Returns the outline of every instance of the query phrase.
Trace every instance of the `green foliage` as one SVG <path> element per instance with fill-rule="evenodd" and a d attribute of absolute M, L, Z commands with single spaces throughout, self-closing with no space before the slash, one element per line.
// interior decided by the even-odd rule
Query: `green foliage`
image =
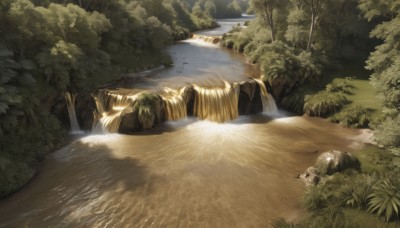
<path fill-rule="evenodd" d="M 214 20 L 202 10 L 198 15 L 191 14 L 182 0 L 146 0 L 116 1 L 100 0 L 96 1 L 54 0 L 41 1 L 33 0 L 1 0 L 0 5 L 0 165 L 0 197 L 10 193 L 24 185 L 35 174 L 35 169 L 32 165 L 47 153 L 56 148 L 65 136 L 65 132 L 60 121 L 55 116 L 63 117 L 59 107 L 63 105 L 62 95 L 66 92 L 86 94 L 91 90 L 116 78 L 122 73 L 129 73 L 151 68 L 170 61 L 160 51 L 174 39 L 183 39 L 188 37 L 193 30 L 209 28 L 216 25 Z M 143 122 L 147 127 L 152 109 L 142 108 L 140 112 Z"/>
<path fill-rule="evenodd" d="M 283 218 L 279 218 L 274 220 L 273 220 L 272 224 L 271 222 L 272 227 L 277 228 L 293 228 L 297 226 L 295 224 L 286 222 Z"/>
<path fill-rule="evenodd" d="M 35 170 L 27 165 L 25 162 L 17 161 L 13 161 L 6 158 L 0 156 L 0 198 L 1 198 L 17 190 L 24 184 L 28 182 L 35 174 Z"/>
<path fill-rule="evenodd" d="M 386 107 L 399 109 L 400 105 L 400 77 L 398 73 L 400 65 L 400 47 L 398 43 L 400 35 L 400 6 L 399 2 L 394 0 L 386 1 L 379 0 L 369 1 L 361 0 L 359 6 L 359 7 L 367 19 L 371 20 L 377 17 L 385 17 L 385 21 L 376 26 L 374 30 L 371 32 L 370 36 L 382 40 L 382 44 L 377 46 L 375 51 L 372 52 L 367 62 L 366 68 L 373 71 L 371 78 L 372 84 L 383 92 L 385 99 L 385 105 Z"/>
<path fill-rule="evenodd" d="M 291 93 L 283 98 L 281 102 L 282 107 L 295 113 L 301 115 L 303 114 L 304 100 L 307 93 L 308 89 L 301 88 Z"/>
<path fill-rule="evenodd" d="M 247 0 L 186 0 L 192 8 L 192 13 L 196 15 L 197 14 L 205 11 L 207 15 L 211 16 L 215 18 L 236 18 L 241 17 L 242 13 L 247 8 L 248 4 Z"/>
<path fill-rule="evenodd" d="M 400 187 L 397 182 L 397 185 L 388 180 L 382 180 L 375 184 L 373 188 L 372 192 L 369 196 L 370 200 L 369 205 L 369 209 L 371 213 L 375 213 L 379 215 L 384 215 L 387 221 L 395 218 L 399 219 L 400 213 L 399 214 L 400 202 Z"/>
<path fill-rule="evenodd" d="M 347 81 L 351 79 L 348 79 L 348 80 L 340 82 L 335 82 L 331 83 L 326 86 L 326 91 L 329 92 L 342 92 L 346 94 L 352 94 L 353 86 L 349 84 L 349 81 Z"/>
<path fill-rule="evenodd" d="M 348 101 L 346 97 L 343 93 L 339 92 L 340 93 L 335 93 L 324 91 L 322 91 L 315 94 L 305 96 L 304 111 L 306 113 L 311 116 L 316 116 L 325 117 L 330 114 L 334 113 L 340 110 Z"/>
<path fill-rule="evenodd" d="M 385 121 L 380 125 L 377 128 L 375 137 L 377 142 L 387 147 L 400 147 L 400 116 L 396 117 L 398 118 L 390 118 Z"/>
<path fill-rule="evenodd" d="M 362 128 L 368 127 L 370 120 L 368 110 L 359 105 L 357 105 L 350 108 L 340 112 L 337 116 L 333 118 L 333 120 L 338 122 L 342 125 L 347 127 Z"/>
<path fill-rule="evenodd" d="M 141 125 L 142 129 L 148 129 L 152 128 L 156 120 L 157 122 L 161 117 L 161 101 L 159 96 L 153 93 L 142 93 L 137 99 L 133 107 L 134 112 L 138 112 L 138 120 Z"/>
<path fill-rule="evenodd" d="M 368 199 L 371 192 L 374 179 L 372 177 L 364 175 L 360 175 L 361 178 L 358 178 L 353 181 L 350 181 L 343 185 L 338 192 L 338 198 L 342 200 L 344 206 L 347 207 L 362 209 L 366 209 L 368 204 Z"/>

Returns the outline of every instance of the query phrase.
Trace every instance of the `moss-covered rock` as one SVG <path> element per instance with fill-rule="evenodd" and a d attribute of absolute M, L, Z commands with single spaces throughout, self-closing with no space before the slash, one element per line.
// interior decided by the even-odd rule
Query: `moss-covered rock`
<path fill-rule="evenodd" d="M 360 170 L 360 163 L 358 159 L 354 156 L 349 153 L 336 150 L 331 150 L 321 154 L 317 159 L 316 163 L 312 166 L 307 169 L 304 173 L 298 175 L 298 177 L 305 185 L 310 186 L 317 185 L 324 176 L 329 175 L 349 169 Z"/>
<path fill-rule="evenodd" d="M 321 154 L 317 159 L 316 163 L 314 165 L 315 169 L 316 168 L 319 175 L 331 175 L 337 172 L 339 172 L 350 168 L 358 170 L 360 169 L 360 163 L 358 159 L 354 156 L 347 152 L 344 152 L 336 150 L 331 150 Z"/>
<path fill-rule="evenodd" d="M 134 103 L 132 107 L 125 109 L 122 115 L 119 130 L 119 132 L 124 133 L 132 132 L 142 130 L 150 129 L 160 124 L 165 121 L 165 113 L 163 101 L 161 97 L 155 93 L 145 92 L 140 95 Z"/>
<path fill-rule="evenodd" d="M 307 169 L 304 173 L 299 175 L 300 180 L 306 185 L 308 186 L 313 185 L 315 185 L 319 183 L 320 179 L 318 171 L 315 167 L 312 166 L 308 168 Z"/>

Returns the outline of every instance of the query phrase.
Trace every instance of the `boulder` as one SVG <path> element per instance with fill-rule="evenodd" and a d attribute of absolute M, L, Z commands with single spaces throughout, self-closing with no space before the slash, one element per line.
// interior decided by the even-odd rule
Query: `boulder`
<path fill-rule="evenodd" d="M 142 130 L 150 129 L 159 125 L 165 121 L 165 111 L 164 107 L 163 100 L 158 94 L 147 92 L 140 94 L 134 103 L 132 107 L 126 108 L 122 114 L 119 130 L 120 133 L 125 133 L 134 132 Z"/>
<path fill-rule="evenodd" d="M 331 175 L 337 172 L 345 171 L 343 170 L 352 168 L 350 169 L 360 170 L 360 163 L 357 158 L 349 153 L 336 150 L 331 150 L 321 154 L 317 159 L 316 163 L 312 166 L 308 168 L 304 173 L 298 175 L 298 177 L 302 182 L 308 186 L 318 184 L 322 178 L 327 175 Z"/>
<path fill-rule="evenodd" d="M 261 91 L 256 81 L 252 80 L 248 80 L 243 82 L 242 82 L 238 85 L 240 85 L 240 89 L 238 106 L 239 114 L 241 115 L 256 114 L 263 111 L 262 101 L 260 95 Z"/>
<path fill-rule="evenodd" d="M 318 170 L 314 167 L 312 166 L 308 168 L 307 169 L 304 173 L 299 175 L 299 179 L 307 186 L 314 185 L 318 184 L 320 180 L 320 175 L 319 177 Z"/>
<path fill-rule="evenodd" d="M 359 170 L 360 168 L 360 163 L 356 157 L 347 152 L 344 152 L 336 150 L 331 150 L 321 154 L 317 159 L 316 163 L 314 165 L 320 175 L 331 175 L 337 172 L 340 172 L 346 169 L 352 168 L 353 169 Z"/>

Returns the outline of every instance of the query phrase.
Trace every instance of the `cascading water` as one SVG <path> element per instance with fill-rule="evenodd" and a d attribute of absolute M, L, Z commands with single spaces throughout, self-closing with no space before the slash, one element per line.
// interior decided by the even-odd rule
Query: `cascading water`
<path fill-rule="evenodd" d="M 261 79 L 253 79 L 256 81 L 260 88 L 261 93 L 260 94 L 262 102 L 263 108 L 263 113 L 276 113 L 278 110 L 276 103 L 274 99 L 270 93 L 269 94 L 264 83 Z"/>
<path fill-rule="evenodd" d="M 161 95 L 163 99 L 165 107 L 166 113 L 166 119 L 169 121 L 173 121 L 186 118 L 187 116 L 187 99 L 185 96 L 185 87 L 179 90 L 174 90 L 169 88 L 165 88 L 164 91 L 166 93 Z"/>
<path fill-rule="evenodd" d="M 127 108 L 132 107 L 136 100 L 139 94 L 130 95 L 118 94 L 114 94 L 109 91 L 99 91 L 98 94 L 94 94 L 92 95 L 95 101 L 97 110 L 94 113 L 93 132 L 97 132 L 112 133 L 118 132 L 120 124 L 122 114 L 126 111 Z"/>
<path fill-rule="evenodd" d="M 221 123 L 235 119 L 238 117 L 238 99 L 240 88 L 237 84 L 232 85 L 226 82 L 224 88 L 210 88 L 200 87 L 194 84 L 194 88 L 196 92 L 196 96 L 194 108 L 194 115 L 203 120 L 209 120 L 215 122 Z"/>
<path fill-rule="evenodd" d="M 77 133 L 81 132 L 77 118 L 76 113 L 75 107 L 76 99 L 77 94 L 72 94 L 68 92 L 64 92 L 64 97 L 66 101 L 68 112 L 71 128 L 71 133 Z"/>
<path fill-rule="evenodd" d="M 163 114 L 165 118 L 160 118 L 169 121 L 174 121 L 186 118 L 188 115 L 188 107 L 192 107 L 193 115 L 202 120 L 208 120 L 212 122 L 222 123 L 236 119 L 239 115 L 238 107 L 239 105 L 239 95 L 241 88 L 241 83 L 229 83 L 224 81 L 224 87 L 208 87 L 196 85 L 196 84 L 178 89 L 165 88 L 158 96 L 162 99 L 162 106 L 165 108 Z M 94 117 L 93 131 L 96 132 L 114 133 L 119 131 L 122 117 L 125 115 L 133 112 L 135 103 L 142 92 L 134 94 L 133 92 L 128 90 L 122 91 L 101 91 L 93 97 L 96 103 L 97 110 L 94 113 Z M 254 79 L 257 83 L 260 89 L 259 95 L 262 101 L 262 109 L 264 113 L 272 113 L 278 111 L 273 97 L 268 92 L 263 82 L 258 79 Z M 144 109 L 135 114 L 139 121 L 144 123 L 142 116 L 146 114 Z M 147 129 L 156 123 L 154 118 L 146 122 Z M 195 98 L 190 101 L 189 98 L 193 96 Z M 123 123 L 132 123 L 132 120 Z"/>
<path fill-rule="evenodd" d="M 261 115 L 239 117 L 230 123 L 219 124 L 191 119 L 179 122 L 169 122 L 162 125 L 157 130 L 135 135 L 114 134 L 110 135 L 91 135 L 71 143 L 57 152 L 49 154 L 36 178 L 25 188 L 0 202 L 0 227 L 130 227 L 134 224 L 139 227 L 268 227 L 279 217 L 295 223 L 305 215 L 300 205 L 304 187 L 295 176 L 314 163 L 320 151 L 335 149 L 351 152 L 365 145 L 356 131 L 320 119 L 304 117 L 272 118 Z M 244 115 L 265 111 L 275 110 L 273 100 L 260 80 L 244 81 L 243 75 L 254 77 L 261 73 L 246 64 L 240 55 L 199 40 L 192 39 L 169 47 L 169 54 L 173 57 L 174 67 L 154 74 L 152 78 L 142 77 L 131 85 L 127 81 L 126 89 L 112 90 L 102 90 L 93 95 L 97 106 L 95 113 L 97 127 L 108 132 L 122 131 L 121 127 L 129 129 L 131 121 L 138 117 L 131 109 L 149 111 L 149 119 L 158 118 L 154 110 L 164 109 L 158 113 L 166 119 L 177 119 L 197 112 L 209 117 L 208 112 L 223 116 L 230 112 L 228 120 L 237 117 L 237 110 Z M 177 89 L 193 83 L 198 86 L 187 86 L 184 94 L 179 90 L 169 93 L 151 94 L 135 97 L 145 90 L 160 90 L 165 87 Z M 222 22 L 220 28 L 202 33 L 206 35 L 222 35 L 239 22 Z M 208 78 L 215 78 L 235 83 L 217 88 L 206 87 L 220 83 L 204 83 Z M 74 104 L 74 99 L 71 95 L 69 104 Z M 237 98 L 238 84 L 240 88 L 238 103 Z M 195 99 L 199 107 L 194 107 Z"/>
<path fill-rule="evenodd" d="M 219 36 L 208 36 L 196 34 L 193 34 L 192 37 L 192 39 L 201 40 L 205 42 L 215 44 L 219 44 L 219 43 L 221 39 L 221 37 Z"/>

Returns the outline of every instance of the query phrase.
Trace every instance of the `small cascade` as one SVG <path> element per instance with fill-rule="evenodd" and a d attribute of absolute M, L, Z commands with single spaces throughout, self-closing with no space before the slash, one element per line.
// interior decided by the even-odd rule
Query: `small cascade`
<path fill-rule="evenodd" d="M 216 44 L 219 44 L 222 37 L 218 36 L 208 36 L 196 34 L 193 34 L 192 36 L 192 40 L 193 39 L 201 40 L 208 43 Z"/>
<path fill-rule="evenodd" d="M 203 120 L 209 120 L 215 122 L 221 123 L 235 119 L 238 117 L 238 100 L 240 89 L 239 84 L 232 85 L 226 82 L 224 88 L 206 88 L 195 85 L 192 87 L 195 89 L 196 93 L 194 108 L 194 115 Z"/>
<path fill-rule="evenodd" d="M 81 132 L 77 118 L 76 113 L 75 107 L 76 99 L 77 94 L 72 94 L 68 92 L 64 92 L 64 97 L 66 101 L 68 112 L 71 128 L 71 133 L 79 133 Z"/>
<path fill-rule="evenodd" d="M 268 92 L 264 83 L 261 79 L 253 79 L 256 81 L 260 88 L 261 93 L 260 94 L 262 102 L 263 108 L 263 113 L 274 113 L 278 111 L 278 109 L 275 101 L 271 94 L 269 93 Z"/>
<path fill-rule="evenodd" d="M 185 96 L 185 88 L 186 90 L 185 86 L 183 89 L 177 90 L 166 88 L 164 90 L 164 94 L 161 95 L 162 99 L 163 99 L 166 112 L 166 119 L 169 121 L 173 121 L 186 118 L 187 116 L 187 100 Z"/>
<path fill-rule="evenodd" d="M 273 98 L 268 92 L 263 82 L 258 79 L 252 79 L 247 81 L 238 83 L 229 83 L 224 81 L 222 86 L 210 87 L 195 85 L 187 86 L 180 89 L 165 88 L 160 94 L 148 91 L 136 91 L 127 89 L 110 91 L 102 90 L 97 93 L 92 95 L 95 101 L 97 109 L 94 113 L 94 117 L 93 132 L 113 133 L 118 132 L 134 132 L 138 130 L 149 129 L 165 121 L 173 121 L 184 119 L 190 114 L 202 120 L 208 120 L 213 122 L 222 123 L 236 119 L 239 115 L 239 108 L 242 115 L 255 114 L 261 111 L 265 113 L 277 112 L 277 107 Z"/>
<path fill-rule="evenodd" d="M 120 124 L 122 114 L 130 107 L 132 107 L 135 101 L 139 94 L 132 95 L 114 94 L 109 91 L 99 91 L 98 94 L 94 94 L 92 95 L 95 101 L 97 110 L 94 112 L 94 116 L 93 131 L 95 132 L 114 133 L 118 131 Z"/>

